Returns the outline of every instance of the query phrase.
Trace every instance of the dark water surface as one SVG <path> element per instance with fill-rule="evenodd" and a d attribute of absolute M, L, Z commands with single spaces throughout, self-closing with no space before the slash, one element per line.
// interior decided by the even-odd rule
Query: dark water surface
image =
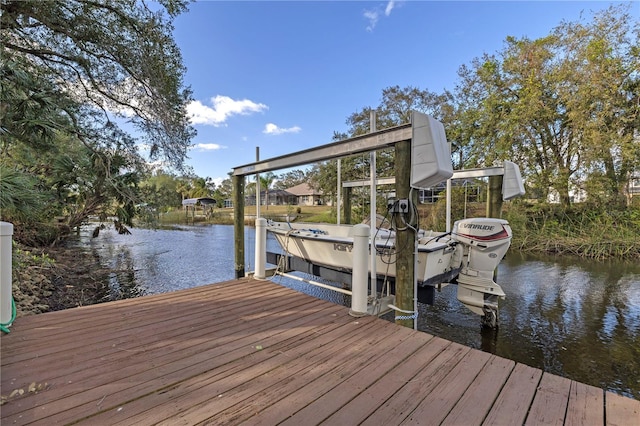
<path fill-rule="evenodd" d="M 437 294 L 435 306 L 420 305 L 418 329 L 423 331 L 559 375 L 640 400 L 640 265 L 620 262 L 600 262 L 509 253 L 499 266 L 498 280 L 508 297 L 500 303 L 500 327 L 498 331 L 481 330 L 479 317 L 469 311 L 456 300 L 456 286 L 450 285 Z M 111 229 L 102 230 L 98 238 L 91 239 L 89 227 L 81 236 L 78 244 L 91 250 L 100 257 L 102 263 L 119 271 L 111 275 L 110 288 L 113 299 L 167 292 L 234 279 L 233 227 L 226 225 L 178 226 L 170 229 L 152 230 L 134 228 L 131 235 L 120 235 Z M 312 295 L 349 306 L 350 297 L 293 280 L 279 278 L 274 281 Z M 245 247 L 247 270 L 253 270 L 254 237 L 252 228 L 246 228 Z M 269 239 L 267 245 L 270 251 L 281 252 L 275 240 Z"/>

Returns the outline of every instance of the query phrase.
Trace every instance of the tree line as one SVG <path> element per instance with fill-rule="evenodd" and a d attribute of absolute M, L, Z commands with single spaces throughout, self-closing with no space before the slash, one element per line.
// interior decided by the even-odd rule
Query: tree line
<path fill-rule="evenodd" d="M 215 200 L 217 206 L 221 207 L 225 205 L 225 201 L 232 199 L 232 181 L 229 177 L 216 184 L 211 177 L 203 178 L 192 173 L 183 175 L 172 174 L 158 169 L 139 183 L 141 200 L 145 200 L 145 207 L 151 208 L 152 212 L 167 212 L 180 207 L 183 199 L 194 198 L 211 198 Z M 260 189 L 262 194 L 271 190 L 285 190 L 306 181 L 308 177 L 308 172 L 297 169 L 277 175 L 271 172 L 260 175 Z M 255 179 L 247 183 L 245 194 L 249 196 L 256 194 L 257 187 Z"/>
<path fill-rule="evenodd" d="M 187 11 L 188 0 L 161 0 L 152 7 L 137 0 L 108 1 L 78 0 L 53 1 L 5 0 L 1 1 L 0 32 L 3 59 L 0 68 L 0 217 L 19 225 L 15 229 L 31 230 L 41 243 L 51 243 L 93 216 L 116 216 L 121 223 L 130 224 L 142 205 L 164 208 L 180 205 L 180 199 L 207 196 L 222 202 L 232 195 L 229 178 L 217 185 L 209 178 L 198 177 L 184 164 L 195 133 L 185 110 L 192 97 L 191 89 L 184 82 L 185 67 L 172 35 L 173 19 Z M 380 105 L 361 108 L 346 118 L 347 132 L 333 132 L 334 141 L 368 132 L 370 111 L 376 111 L 378 129 L 408 122 L 412 109 L 429 114 L 444 123 L 452 148 L 452 158 L 456 169 L 491 166 L 506 159 L 518 163 L 526 180 L 528 196 L 545 200 L 554 191 L 565 208 L 571 204 L 571 194 L 581 192 L 593 204 L 622 207 L 630 203 L 629 188 L 633 178 L 640 178 L 640 72 L 640 26 L 629 4 L 619 4 L 597 13 L 591 21 L 561 22 L 549 35 L 536 39 L 506 37 L 502 51 L 485 54 L 460 67 L 456 87 L 438 94 L 422 88 L 393 86 L 383 89 Z M 328 161 L 308 169 L 261 176 L 261 190 L 284 189 L 304 181 L 328 195 L 336 193 L 336 161 Z M 368 155 L 343 159 L 342 180 L 362 179 L 368 176 Z M 392 149 L 377 152 L 378 176 L 392 176 L 394 157 Z M 161 161 L 164 167 L 151 166 L 149 160 Z"/>
<path fill-rule="evenodd" d="M 389 87 L 383 90 L 380 105 L 364 107 L 347 118 L 348 131 L 334 134 L 334 141 L 370 132 L 370 111 L 376 111 L 378 129 L 409 122 L 411 110 L 427 113 L 444 123 L 455 169 L 487 167 L 509 160 L 518 164 L 526 181 L 528 197 L 544 200 L 555 194 L 563 207 L 571 206 L 572 195 L 578 194 L 594 205 L 625 206 L 631 203 L 630 187 L 634 179 L 640 181 L 640 29 L 638 18 L 631 15 L 629 4 L 610 7 L 595 15 L 592 22 L 562 22 L 547 36 L 537 39 L 506 37 L 504 49 L 493 54 L 485 54 L 460 67 L 456 88 L 438 93 L 416 87 Z M 336 160 L 314 166 L 312 183 L 327 194 L 334 194 L 336 186 Z M 358 156 L 342 161 L 343 180 L 362 179 L 368 176 L 369 156 Z M 377 153 L 377 173 L 381 176 L 393 176 L 393 150 Z"/>

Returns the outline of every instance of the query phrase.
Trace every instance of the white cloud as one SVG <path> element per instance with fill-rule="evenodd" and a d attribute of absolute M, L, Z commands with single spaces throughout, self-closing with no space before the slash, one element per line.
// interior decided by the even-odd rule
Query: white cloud
<path fill-rule="evenodd" d="M 376 26 L 380 18 L 382 12 L 379 6 L 373 9 L 363 11 L 364 18 L 368 20 L 369 24 L 366 28 L 367 31 L 372 32 Z M 388 17 L 391 13 L 394 8 L 399 7 L 400 2 L 396 1 L 388 1 L 384 9 L 384 15 Z"/>
<path fill-rule="evenodd" d="M 223 149 L 227 148 L 226 146 L 218 145 L 220 144 L 210 143 L 199 143 L 195 145 L 194 145 L 193 149 L 195 149 L 199 151 L 211 151 Z"/>
<path fill-rule="evenodd" d="M 230 116 L 235 115 L 248 115 L 252 113 L 264 111 L 268 109 L 267 105 L 260 103 L 256 103 L 248 99 L 236 100 L 226 96 L 218 95 L 211 99 L 212 107 L 205 105 L 197 100 L 190 103 L 187 107 L 187 111 L 191 119 L 191 124 L 197 124 L 212 125 L 217 127 L 223 125 Z"/>
<path fill-rule="evenodd" d="M 364 17 L 369 20 L 369 25 L 366 27 L 367 31 L 372 32 L 375 27 L 378 21 L 379 17 L 379 12 L 375 10 L 365 10 L 364 13 Z"/>
<path fill-rule="evenodd" d="M 281 128 L 277 126 L 278 125 L 271 123 L 269 123 L 265 125 L 265 130 L 264 128 L 263 133 L 268 134 L 272 134 L 277 135 L 287 133 L 297 133 L 301 131 L 301 128 L 297 126 L 292 127 L 288 128 Z"/>
<path fill-rule="evenodd" d="M 389 1 L 385 9 L 385 16 L 389 16 L 395 5 L 395 1 Z"/>

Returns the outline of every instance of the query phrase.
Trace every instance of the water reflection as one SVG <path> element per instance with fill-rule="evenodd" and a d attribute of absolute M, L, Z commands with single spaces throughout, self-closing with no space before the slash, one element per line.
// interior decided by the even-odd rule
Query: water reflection
<path fill-rule="evenodd" d="M 498 279 L 508 296 L 500 305 L 500 328 L 497 332 L 481 329 L 479 317 L 471 313 L 456 300 L 456 286 L 445 287 L 437 294 L 435 306 L 419 305 L 419 329 L 423 331 L 553 373 L 629 396 L 640 399 L 640 265 L 617 262 L 604 263 L 510 253 L 499 266 Z M 208 226 L 181 226 L 168 230 L 133 229 L 133 235 L 120 235 L 110 230 L 101 231 L 99 238 L 92 239 L 86 234 L 78 243 L 90 249 L 107 265 L 116 271 L 109 277 L 109 292 L 111 300 L 165 292 L 233 279 L 234 275 L 233 227 L 221 225 Z M 348 306 L 350 302 L 349 296 L 292 280 L 278 279 L 281 284 L 318 297 Z M 254 245 L 253 229 L 246 227 L 245 246 L 247 271 L 252 269 Z M 280 251 L 275 240 L 267 240 L 269 251 Z"/>
<path fill-rule="evenodd" d="M 564 258 L 560 259 L 515 255 L 509 256 L 501 266 L 499 276 L 509 298 L 502 304 L 501 315 L 502 326 L 500 330 L 495 353 L 513 359 L 538 367 L 550 372 L 640 398 L 640 306 L 637 301 L 640 290 L 640 267 L 629 263 L 597 263 Z"/>

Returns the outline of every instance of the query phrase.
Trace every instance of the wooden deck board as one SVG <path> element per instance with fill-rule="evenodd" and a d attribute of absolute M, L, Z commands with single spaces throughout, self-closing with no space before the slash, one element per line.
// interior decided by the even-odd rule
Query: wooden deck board
<path fill-rule="evenodd" d="M 310 297 L 267 281 L 243 279 L 169 293 L 84 307 L 16 319 L 10 333 L 0 338 L 1 394 L 9 399 L 0 408 L 2 424 L 172 425 L 213 424 L 281 425 L 317 424 L 334 425 L 357 424 L 462 424 L 468 425 L 559 424 L 593 424 L 630 425 L 640 419 L 640 401 L 626 398 L 432 336 L 401 327 L 375 317 L 351 318 L 347 308 Z M 24 394 L 8 398 L 12 391 L 22 389 Z"/>
<path fill-rule="evenodd" d="M 492 356 L 488 353 L 479 351 L 469 351 L 464 357 L 451 371 L 443 380 L 439 386 L 431 391 L 402 423 L 403 425 L 440 424 L 465 392 L 468 389 Z"/>
<path fill-rule="evenodd" d="M 315 354 L 310 354 L 296 370 L 292 365 L 298 363 L 298 360 L 279 366 L 266 377 L 262 376 L 244 383 L 240 389 L 234 390 L 234 398 L 228 408 L 220 412 L 213 411 L 208 403 L 195 407 L 181 418 L 185 425 L 192 425 L 205 420 L 213 420 L 218 424 L 236 424 L 258 413 L 273 403 L 281 401 L 291 411 L 304 407 L 306 408 L 316 395 L 322 395 L 346 377 L 367 366 L 375 354 L 367 349 L 372 341 L 361 337 L 339 348 L 328 350 L 319 357 Z M 391 349 L 393 338 L 393 327 L 377 334 L 375 344 L 383 345 L 383 349 Z M 311 401 L 289 398 L 288 395 L 300 389 L 306 395 L 312 395 Z M 256 389 L 261 390 L 260 394 L 256 395 Z M 297 424 L 310 424 L 303 422 Z M 308 368 L 304 369 L 304 363 Z"/>
<path fill-rule="evenodd" d="M 542 371 L 522 364 L 516 364 L 511 374 L 508 378 L 485 420 L 482 424 L 486 426 L 492 425 L 501 426 L 522 425 L 526 418 L 529 409 L 542 375 Z"/>
<path fill-rule="evenodd" d="M 448 374 L 470 350 L 470 348 L 455 343 L 451 343 L 426 367 L 418 372 L 412 381 L 407 383 L 382 405 L 375 410 L 363 423 L 364 425 L 395 424 L 401 423 L 420 403 L 431 391 L 437 388 Z"/>
<path fill-rule="evenodd" d="M 490 410 L 506 380 L 515 366 L 516 362 L 495 356 L 492 356 L 485 366 L 479 373 L 474 380 L 464 392 L 462 397 L 448 414 L 441 424 L 454 426 L 457 425 L 481 424 Z"/>
<path fill-rule="evenodd" d="M 640 424 L 640 401 L 620 396 L 611 392 L 606 392 L 605 397 L 605 416 L 607 425 L 624 426 Z"/>
<path fill-rule="evenodd" d="M 565 378 L 553 375 L 544 372 L 526 420 L 526 425 L 562 425 L 564 421 L 569 397 L 571 381 Z"/>
<path fill-rule="evenodd" d="M 137 396 L 169 385 L 177 378 L 196 376 L 222 363 L 227 353 L 240 348 L 240 356 L 235 351 L 230 358 L 233 359 L 256 350 L 252 347 L 280 330 L 273 327 L 290 320 L 299 320 L 300 316 L 295 310 L 287 313 L 270 324 L 257 325 L 250 323 L 242 327 L 228 328 L 219 331 L 222 335 L 212 335 L 207 339 L 197 339 L 177 337 L 166 346 L 147 352 L 143 350 L 129 352 L 129 356 L 114 363 L 107 369 L 101 369 L 89 378 L 84 369 L 76 375 L 62 378 L 66 381 L 57 385 L 58 389 L 65 388 L 65 392 L 60 391 L 47 400 L 48 393 L 44 392 L 38 395 L 33 395 L 34 404 L 38 404 L 38 417 L 43 418 L 47 417 L 51 418 L 58 412 L 74 407 L 78 415 L 90 415 L 95 413 L 94 402 L 100 401 L 107 407 L 117 387 L 118 399 L 127 401 Z M 96 346 L 95 351 L 100 352 L 101 348 Z M 64 413 L 63 417 L 67 417 L 70 413 Z M 211 359 L 215 359 L 216 363 L 212 364 Z M 278 314 L 277 310 L 271 320 Z"/>
<path fill-rule="evenodd" d="M 315 380 L 301 390 L 298 400 L 302 400 L 304 404 L 298 404 L 300 409 L 284 421 L 281 425 L 296 425 L 317 423 L 325 419 L 330 414 L 336 411 L 352 399 L 360 392 L 365 389 L 380 375 L 384 374 L 392 366 L 387 360 L 392 359 L 397 363 L 399 359 L 406 359 L 407 355 L 414 352 L 424 343 L 424 339 L 413 339 L 413 333 L 406 329 L 398 329 L 394 324 L 388 324 L 392 326 L 391 336 L 378 343 L 368 344 L 360 351 L 351 351 L 344 355 L 354 359 L 357 363 L 357 368 L 341 371 L 333 371 L 321 378 Z"/>
<path fill-rule="evenodd" d="M 365 389 L 344 405 L 325 421 L 326 424 L 358 424 L 366 419 L 371 413 L 371 407 L 378 407 L 397 392 L 400 388 L 413 380 L 420 370 L 427 367 L 432 360 L 451 343 L 443 339 L 435 338 L 425 334 L 424 338 L 425 342 L 417 351 L 411 354 L 412 362 L 403 362 L 399 360 L 395 362 L 392 369 L 388 371 L 372 385 Z M 275 423 L 261 421 L 257 424 L 269 425 Z M 385 358 L 389 362 L 393 361 L 389 358 Z"/>
<path fill-rule="evenodd" d="M 596 424 L 601 424 L 604 420 L 604 395 L 602 390 L 588 385 L 576 382 L 571 382 L 571 386 L 566 418 L 565 425 L 574 426 L 578 426 Z"/>
<path fill-rule="evenodd" d="M 120 303 L 96 305 L 95 316 L 90 315 L 90 311 L 82 310 L 88 314 L 81 316 L 74 315 L 71 321 L 59 321 L 59 316 L 50 325 L 42 324 L 23 331 L 16 327 L 12 329 L 21 334 L 21 339 L 6 351 L 6 355 L 13 363 L 36 355 L 44 355 L 83 346 L 104 339 L 104 334 L 95 331 L 108 327 L 111 332 L 108 336 L 116 340 L 136 333 L 142 326 L 151 330 L 155 327 L 162 332 L 167 326 L 169 330 L 185 323 L 196 323 L 206 327 L 199 318 L 193 318 L 198 315 L 206 316 L 235 310 L 237 306 L 248 305 L 254 302 L 260 304 L 269 303 L 278 299 L 285 289 L 272 289 L 276 291 L 253 295 L 255 299 L 251 300 L 251 294 L 245 301 L 234 299 L 233 302 L 225 303 L 224 293 L 213 292 L 209 295 L 201 296 L 197 293 L 190 295 L 179 295 L 173 300 L 166 301 L 159 305 L 150 304 L 151 306 L 144 305 L 138 309 L 132 310 L 129 304 Z M 84 331 L 83 340 L 79 340 L 76 334 L 67 333 L 70 325 L 77 334 Z M 233 318 L 226 314 L 222 319 L 229 321 Z M 26 346 L 34 353 L 23 353 Z M 191 309 L 186 316 L 184 311 L 185 307 Z M 191 299 L 199 295 L 197 303 Z M 155 297 L 149 297 L 156 303 Z M 58 313 L 67 311 L 59 311 L 50 314 Z M 57 343 L 52 347 L 51 342 Z M 70 313 L 76 309 L 69 309 Z M 5 365 L 5 359 L 1 365 Z"/>
<path fill-rule="evenodd" d="M 254 395 L 263 391 L 271 392 L 270 386 L 274 387 L 294 374 L 299 374 L 311 365 L 319 364 L 336 357 L 336 353 L 342 346 L 329 344 L 341 337 L 341 344 L 347 345 L 362 339 L 366 333 L 373 331 L 373 322 L 366 321 L 359 327 L 352 327 L 351 324 L 341 321 L 331 330 L 318 330 L 322 335 L 312 340 L 306 340 L 289 348 L 273 345 L 262 349 L 253 354 L 248 367 L 246 361 L 242 360 L 238 362 L 239 369 L 228 375 L 200 378 L 196 384 L 193 380 L 180 384 L 161 395 L 151 395 L 141 402 L 144 407 L 153 406 L 159 407 L 155 412 L 140 416 L 138 420 L 145 421 L 149 418 L 160 421 L 168 417 L 161 412 L 163 400 L 170 399 L 179 404 L 180 409 L 171 415 L 180 413 L 181 417 L 189 416 L 193 419 L 198 415 L 197 411 L 201 408 L 205 408 L 207 417 L 217 413 L 247 398 L 251 398 L 251 405 L 255 399 Z M 196 422 L 192 419 L 191 424 Z"/>
<path fill-rule="evenodd" d="M 81 369 L 96 367 L 104 367 L 106 361 L 115 362 L 121 358 L 131 357 L 135 352 L 146 351 L 148 358 L 152 356 L 154 351 L 165 351 L 167 346 L 178 337 L 182 340 L 190 339 L 194 341 L 203 336 L 211 335 L 212 324 L 228 334 L 232 325 L 237 319 L 227 315 L 222 307 L 219 311 L 207 309 L 204 313 L 191 310 L 191 314 L 175 321 L 164 312 L 157 315 L 148 314 L 149 317 L 158 320 L 147 323 L 139 323 L 137 327 L 126 331 L 114 329 L 109 333 L 109 337 L 99 337 L 104 333 L 96 332 L 102 328 L 100 323 L 95 323 L 91 335 L 87 336 L 82 331 L 83 339 L 78 339 L 77 334 L 71 345 L 65 340 L 46 339 L 48 347 L 46 351 L 39 346 L 31 350 L 22 352 L 14 357 L 9 354 L 5 355 L 29 365 L 30 360 L 60 352 L 65 352 L 73 356 L 73 363 L 68 363 L 66 359 L 64 365 L 51 369 L 49 365 L 41 365 L 44 374 L 49 373 L 54 373 L 59 377 L 68 375 Z M 271 303 L 274 310 L 280 307 L 282 302 L 276 300 Z M 22 374 L 36 375 L 40 374 L 36 370 L 32 369 Z M 224 315 L 219 319 L 213 317 L 219 314 Z M 17 380 L 21 376 L 17 375 L 11 378 Z M 288 301 L 296 306 L 296 300 Z M 60 345 L 62 349 L 51 349 Z M 140 329 L 144 330 L 144 334 L 140 335 Z M 166 322 L 160 318 L 169 318 Z M 99 353 L 94 348 L 100 348 Z M 47 379 L 53 380 L 54 376 Z M 89 352 L 86 348 L 92 348 Z"/>

